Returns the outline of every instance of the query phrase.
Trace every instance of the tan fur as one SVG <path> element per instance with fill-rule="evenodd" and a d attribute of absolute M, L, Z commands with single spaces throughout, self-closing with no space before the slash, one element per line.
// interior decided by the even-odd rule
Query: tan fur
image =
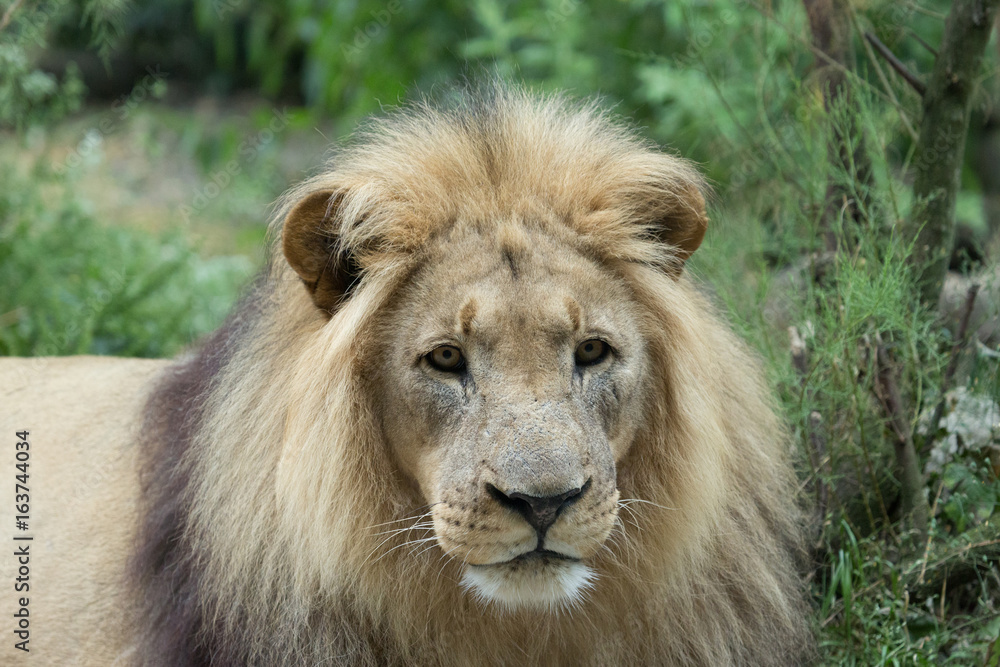
<path fill-rule="evenodd" d="M 507 90 L 475 102 L 481 109 L 416 107 L 373 124 L 320 175 L 290 192 L 280 204 L 274 234 L 286 228 L 267 275 L 234 320 L 240 331 L 211 343 L 229 347 L 203 398 L 194 434 L 177 455 L 188 501 L 179 553 L 198 578 L 187 590 L 198 600 L 199 645 L 221 664 L 580 665 L 799 664 L 812 654 L 794 561 L 799 535 L 785 437 L 755 363 L 682 272 L 683 261 L 699 246 L 706 224 L 698 174 L 684 161 L 658 152 L 597 110 Z M 538 496 L 578 485 L 588 478 L 593 486 L 549 528 L 558 550 L 582 559 L 598 578 L 565 608 L 503 607 L 479 601 L 460 585 L 469 563 L 495 562 L 532 548 L 535 539 L 523 520 L 488 496 L 485 485 L 513 484 Z M 92 582 L 117 582 L 128 550 L 122 526 L 132 518 L 135 464 L 129 453 L 110 484 L 67 509 L 67 523 L 106 504 L 115 509 L 88 529 L 111 536 L 77 567 L 63 550 L 64 571 L 45 593 L 72 587 L 46 632 L 98 632 L 109 654 L 128 647 L 117 625 L 87 606 L 100 597 Z M 120 411 L 70 420 L 38 393 L 5 411 L 3 425 L 30 414 L 85 434 L 88 463 L 70 463 L 63 476 L 123 449 L 152 364 L 107 362 L 133 381 Z M 474 389 L 428 370 L 422 357 L 444 333 L 468 354 Z M 606 331 L 620 355 L 571 384 L 573 348 L 594 331 Z M 67 377 L 77 410 L 116 402 L 115 379 L 84 392 L 80 374 Z M 171 613 L 170 600 L 146 600 L 131 631 L 141 639 Z M 145 456 L 153 461 L 169 427 L 154 431 Z M 99 443 L 89 433 L 106 426 L 115 430 Z M 45 527 L 53 538 L 73 530 L 63 525 Z M 145 488 L 157 488 L 145 462 Z M 472 408 L 453 408 L 463 394 Z"/>
<path fill-rule="evenodd" d="M 0 580 L 5 591 L 4 640 L 0 648 L 0 664 L 79 665 L 110 665 L 134 648 L 124 633 L 129 605 L 125 596 L 124 560 L 134 541 L 138 489 L 136 438 L 142 408 L 156 374 L 168 364 L 163 361 L 75 357 L 69 358 L 0 359 L 0 423 L 4 430 L 6 470 L 0 481 L 4 499 L 0 518 L 9 529 L 5 536 L 4 557 L 0 559 Z M 28 478 L 30 515 L 28 532 L 14 531 L 14 457 L 15 431 L 30 430 Z M 29 598 L 30 632 L 28 655 L 14 648 L 13 621 L 14 603 L 21 596 Z M 31 535 L 28 592 L 15 592 L 13 588 L 18 566 L 12 553 L 19 544 L 10 539 L 14 534 Z"/>

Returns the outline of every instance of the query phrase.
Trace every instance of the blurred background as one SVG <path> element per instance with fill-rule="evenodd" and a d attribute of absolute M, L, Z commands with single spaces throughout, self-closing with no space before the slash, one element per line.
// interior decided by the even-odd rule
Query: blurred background
<path fill-rule="evenodd" d="M 996 665 L 1000 659 L 1000 539 L 1000 406 L 997 257 L 1000 253 L 1000 85 L 995 34 L 977 71 L 956 207 L 957 233 L 941 301 L 919 298 L 908 230 L 923 95 L 906 74 L 927 82 L 953 3 L 942 0 L 737 0 L 674 2 L 646 0 L 443 1 L 187 0 L 0 1 L 0 355 L 98 354 L 169 357 L 217 326 L 262 261 L 269 207 L 282 191 L 317 170 L 329 150 L 367 115 L 493 71 L 538 90 L 597 96 L 662 146 L 696 161 L 713 183 L 712 228 L 689 269 L 763 359 L 790 424 L 811 521 L 808 575 L 824 663 Z M 897 452 L 902 440 L 917 454 L 925 521 L 913 523 Z"/>

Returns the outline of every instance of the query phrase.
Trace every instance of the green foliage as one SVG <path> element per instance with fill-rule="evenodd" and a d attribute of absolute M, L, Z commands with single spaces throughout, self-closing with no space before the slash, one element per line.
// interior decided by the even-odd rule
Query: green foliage
<path fill-rule="evenodd" d="M 127 0 L 85 0 L 76 7 L 81 15 L 81 22 L 90 35 L 89 46 L 94 49 L 104 62 L 106 66 L 117 40 L 123 31 L 124 27 L 124 14 L 129 4 Z"/>
<path fill-rule="evenodd" d="M 252 266 L 243 258 L 200 259 L 178 234 L 158 238 L 145 233 L 99 225 L 88 211 L 88 202 L 77 195 L 71 181 L 40 166 L 31 175 L 21 175 L 7 166 L 0 174 L 6 186 L 0 193 L 0 306 L 0 355 L 26 355 L 102 354 L 153 357 L 170 356 L 220 324 Z"/>
<path fill-rule="evenodd" d="M 959 533 L 965 532 L 972 523 L 980 523 L 990 520 L 997 506 L 1000 486 L 989 483 L 988 477 L 980 472 L 975 462 L 971 462 L 967 465 L 962 463 L 953 463 L 946 468 L 940 480 L 942 486 L 951 490 L 950 497 L 942 506 L 942 513 L 951 529 Z"/>
<path fill-rule="evenodd" d="M 34 122 L 51 122 L 79 108 L 84 91 L 77 68 L 71 63 L 61 78 L 36 65 L 34 55 L 47 45 L 49 34 L 75 10 L 75 5 L 65 0 L 51 0 L 47 2 L 31 3 L 5 2 L 0 14 L 5 20 L 5 25 L 0 26 L 0 127 L 9 126 L 20 128 Z M 89 24 L 92 44 L 106 58 L 113 47 L 115 38 L 120 30 L 120 17 L 124 7 L 124 0 L 87 0 L 80 8 Z"/>
<path fill-rule="evenodd" d="M 819 523 L 813 536 L 816 567 L 813 589 L 823 664 L 872 665 L 981 664 L 999 629 L 1000 580 L 995 562 L 960 584 L 914 597 L 921 574 L 942 571 L 976 545 L 995 543 L 1000 481 L 986 451 L 1000 452 L 1000 427 L 988 408 L 961 410 L 949 400 L 941 428 L 916 432 L 916 444 L 938 468 L 927 467 L 925 491 L 933 509 L 928 539 L 922 542 L 899 523 L 900 488 L 894 450 L 895 434 L 880 396 L 875 350 L 882 343 L 892 355 L 907 422 L 915 428 L 918 414 L 930 416 L 943 398 L 944 371 L 954 342 L 933 313 L 920 306 L 907 260 L 912 250 L 898 231 L 911 203 L 906 180 L 910 142 L 899 112 L 918 117 L 912 94 L 901 85 L 892 91 L 904 103 L 893 106 L 866 59 L 852 81 L 852 105 L 825 111 L 821 92 L 809 78 L 808 32 L 799 3 L 783 3 L 767 16 L 739 13 L 728 20 L 724 49 L 712 45 L 711 33 L 690 52 L 689 68 L 678 68 L 675 60 L 663 57 L 642 66 L 643 93 L 657 102 L 664 133 L 687 133 L 698 146 L 710 146 L 723 200 L 704 248 L 691 262 L 745 335 L 762 353 L 796 437 L 804 484 Z M 994 352 L 966 354 L 957 383 L 978 406 L 1000 403 L 1000 363 Z M 859 182 L 856 164 L 842 170 L 830 164 L 827 140 L 834 128 L 847 132 L 853 124 L 852 142 L 864 141 L 874 172 L 868 185 Z M 827 186 L 834 182 L 860 204 L 856 219 L 844 207 L 832 222 L 840 252 L 825 255 L 818 232 Z M 789 353 L 789 326 L 804 347 L 805 369 L 796 368 Z M 982 206 L 980 193 L 966 192 L 966 208 Z M 859 22 L 887 20 L 877 13 L 857 18 Z"/>
<path fill-rule="evenodd" d="M 552 89 L 570 89 L 584 96 L 598 90 L 637 109 L 641 118 L 660 111 L 647 105 L 656 102 L 641 89 L 642 65 L 663 55 L 683 55 L 690 42 L 683 25 L 687 12 L 670 3 L 629 0 L 588 4 L 579 0 L 547 0 L 543 2 L 482 0 L 469 3 L 420 0 L 361 0 L 347 4 L 297 0 L 258 5 L 236 0 L 193 0 L 198 29 L 211 44 L 218 66 L 234 83 L 247 72 L 266 94 L 298 93 L 312 107 L 324 112 L 335 112 L 348 128 L 361 116 L 376 110 L 380 104 L 394 104 L 410 90 L 426 92 L 483 69 L 535 82 Z M 747 16 L 745 2 L 722 2 L 730 13 L 739 6 L 742 18 Z M 680 123 L 660 123 L 664 131 L 676 128 Z M 711 10 L 699 8 L 699 16 L 713 15 Z"/>

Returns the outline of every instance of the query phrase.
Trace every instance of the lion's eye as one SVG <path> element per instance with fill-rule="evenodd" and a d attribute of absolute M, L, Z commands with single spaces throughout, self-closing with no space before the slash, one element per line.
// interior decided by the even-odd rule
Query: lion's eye
<path fill-rule="evenodd" d="M 427 356 L 428 361 L 435 369 L 446 372 L 454 372 L 460 370 L 464 365 L 464 358 L 460 350 L 456 347 L 448 345 L 442 345 L 431 351 Z"/>
<path fill-rule="evenodd" d="M 577 347 L 575 354 L 576 363 L 583 366 L 596 364 L 606 357 L 610 349 L 608 345 L 604 341 L 597 339 L 591 339 L 583 342 Z"/>

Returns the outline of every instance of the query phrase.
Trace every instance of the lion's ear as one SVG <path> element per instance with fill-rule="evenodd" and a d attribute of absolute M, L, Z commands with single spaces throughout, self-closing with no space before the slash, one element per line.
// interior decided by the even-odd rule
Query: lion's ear
<path fill-rule="evenodd" d="M 310 194 L 294 206 L 285 219 L 282 234 L 283 253 L 289 264 L 301 278 L 317 307 L 332 314 L 358 280 L 361 271 L 353 256 L 342 248 L 333 224 L 337 208 L 341 202 L 341 195 L 331 191 L 321 191 Z"/>
<path fill-rule="evenodd" d="M 678 261 L 677 272 L 678 274 L 688 259 L 700 246 L 707 230 L 709 220 L 707 216 L 705 199 L 697 185 L 690 184 L 683 187 L 665 202 L 661 205 L 665 208 L 657 211 L 659 215 L 653 225 L 660 240 L 676 248 Z"/>

